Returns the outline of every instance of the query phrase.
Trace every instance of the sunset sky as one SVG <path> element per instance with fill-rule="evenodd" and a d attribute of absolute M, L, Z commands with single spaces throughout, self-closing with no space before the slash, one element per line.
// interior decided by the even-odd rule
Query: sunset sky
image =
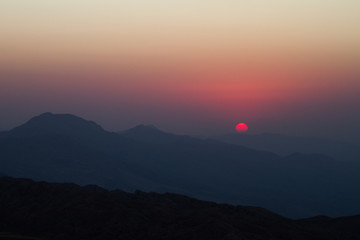
<path fill-rule="evenodd" d="M 0 129 L 6 130 L 23 123 L 31 117 L 44 112 L 71 113 L 95 121 L 108 130 L 122 130 L 141 123 L 155 125 L 161 129 L 175 133 L 211 135 L 232 132 L 239 121 L 249 125 L 249 133 L 271 132 L 292 135 L 309 135 L 360 142 L 360 0 L 354 0 L 189 0 L 0 0 Z"/>

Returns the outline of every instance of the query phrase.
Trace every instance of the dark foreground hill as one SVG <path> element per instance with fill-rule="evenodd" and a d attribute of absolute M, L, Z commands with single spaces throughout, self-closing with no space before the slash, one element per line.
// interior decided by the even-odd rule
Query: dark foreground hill
<path fill-rule="evenodd" d="M 12 130 L 0 134 L 0 171 L 8 176 L 28 178 L 53 182 L 73 182 L 81 185 L 94 184 L 110 189 L 122 189 L 130 192 L 139 189 L 143 191 L 160 193 L 169 192 L 190 196 L 199 199 L 223 203 L 260 206 L 288 217 L 298 218 L 309 217 L 317 215 L 340 216 L 352 215 L 360 213 L 360 193 L 359 189 L 360 177 L 360 163 L 336 161 L 329 157 L 321 155 L 294 154 L 283 157 L 270 152 L 261 151 L 213 140 L 205 140 L 165 133 L 153 127 L 141 126 L 120 134 L 108 132 L 95 123 L 69 114 L 57 114 L 45 113 Z"/>
<path fill-rule="evenodd" d="M 2 177 L 0 181 L 0 232 L 10 232 L 9 236 L 34 236 L 40 239 L 77 239 L 97 240 L 110 239 L 154 239 L 158 240 L 167 239 L 191 240 L 232 239 L 254 240 L 297 239 L 312 240 L 331 239 L 335 240 L 360 239 L 360 234 L 358 227 L 360 220 L 359 216 L 331 219 L 333 218 L 321 217 L 296 221 L 285 218 L 261 208 L 255 207 L 234 206 L 196 200 L 188 197 L 172 194 L 162 194 L 138 192 L 131 194 L 119 190 L 111 191 L 92 185 L 83 187 L 73 184 L 66 184 L 39 182 L 35 182 L 31 180 Z"/>

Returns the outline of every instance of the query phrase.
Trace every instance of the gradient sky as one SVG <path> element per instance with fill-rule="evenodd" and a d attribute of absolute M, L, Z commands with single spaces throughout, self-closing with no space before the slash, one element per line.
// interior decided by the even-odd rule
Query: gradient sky
<path fill-rule="evenodd" d="M 233 131 L 237 122 L 246 122 L 249 126 L 249 133 L 273 132 L 294 135 L 311 135 L 360 142 L 360 0 L 354 0 L 226 0 L 222 1 L 206 0 L 81 0 L 0 0 L 0 128 L 7 129 L 18 125 L 35 115 L 48 111 L 56 113 L 72 113 L 97 122 L 108 130 L 122 130 L 140 123 L 153 124 L 164 130 L 176 133 L 213 135 Z"/>

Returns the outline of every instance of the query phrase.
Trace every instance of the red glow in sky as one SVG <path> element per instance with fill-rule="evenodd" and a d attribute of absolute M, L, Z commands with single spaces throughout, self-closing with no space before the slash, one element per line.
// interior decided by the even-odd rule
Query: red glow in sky
<path fill-rule="evenodd" d="M 23 1 L 1 0 L 0 5 L 0 27 L 1 31 L 0 52 L 0 131 L 16 127 L 28 119 L 44 112 L 69 113 L 93 120 L 107 129 L 114 131 L 130 128 L 138 124 L 153 124 L 165 131 L 178 134 L 201 135 L 217 135 L 233 131 L 236 119 L 251 122 L 251 133 L 258 134 L 265 132 L 292 135 L 308 135 L 360 142 L 359 126 L 360 118 L 360 80 L 360 35 L 358 30 L 360 1 L 326 0 L 284 1 L 280 0 L 268 1 L 170 1 L 156 0 L 150 1 L 104 1 Z M 333 122 L 342 121 L 342 128 L 333 128 Z"/>

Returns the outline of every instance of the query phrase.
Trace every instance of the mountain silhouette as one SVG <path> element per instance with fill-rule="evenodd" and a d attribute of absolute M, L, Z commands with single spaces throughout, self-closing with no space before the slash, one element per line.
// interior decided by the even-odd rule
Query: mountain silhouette
<path fill-rule="evenodd" d="M 94 122 L 85 120 L 79 117 L 69 114 L 54 114 L 47 112 L 33 118 L 24 124 L 11 130 L 11 134 L 18 136 L 30 136 L 44 134 L 61 134 L 73 136 L 84 135 L 95 133 L 99 133 L 104 131 L 102 127 Z"/>
<path fill-rule="evenodd" d="M 338 240 L 359 239 L 360 235 L 359 228 L 360 216 L 355 216 L 339 218 L 331 218 L 323 216 L 293 221 L 259 207 L 237 206 L 201 201 L 180 195 L 165 193 L 167 194 L 146 193 L 139 191 L 132 194 L 118 190 L 110 191 L 93 185 L 81 187 L 75 184 L 67 183 L 60 184 L 56 183 L 36 182 L 30 180 L 5 177 L 0 179 L 0 232 L 6 232 L 14 239 L 27 239 L 23 237 L 15 238 L 14 235 L 31 236 L 37 239 L 87 239 L 91 240 L 100 239 L 177 239 L 204 239 L 208 240 L 227 239 L 241 239 L 248 240 L 253 239 L 264 240 L 293 239 L 322 240 L 329 239 Z"/>
<path fill-rule="evenodd" d="M 9 176 L 29 178 L 54 182 L 74 182 L 82 185 L 89 184 L 96 184 L 109 189 L 119 188 L 131 192 L 137 189 L 161 193 L 171 192 L 221 203 L 240 204 L 260 206 L 289 217 L 299 218 L 317 215 L 342 216 L 360 213 L 360 193 L 358 189 L 360 165 L 355 162 L 341 162 L 320 154 L 294 154 L 284 157 L 271 153 L 209 139 L 205 140 L 165 133 L 151 127 L 143 126 L 126 131 L 121 134 L 106 131 L 95 123 L 67 114 L 51 114 L 47 113 L 34 118 L 23 125 L 7 132 L 0 139 L 0 171 Z"/>
<path fill-rule="evenodd" d="M 131 129 L 118 133 L 129 138 L 136 139 L 134 140 L 140 141 L 156 143 L 160 143 L 160 144 L 172 142 L 177 140 L 180 138 L 188 137 L 186 136 L 181 136 L 169 133 L 164 132 L 152 125 L 139 125 L 132 128 Z"/>
<path fill-rule="evenodd" d="M 297 152 L 309 154 L 313 154 L 315 153 L 327 155 L 332 157 L 335 159 L 343 161 L 359 161 L 360 157 L 360 146 L 355 144 L 332 140 L 312 137 L 299 137 L 282 135 L 278 134 L 265 133 L 260 135 L 252 134 L 230 134 L 211 137 L 212 139 L 216 139 L 228 143 L 240 145 L 259 150 L 273 152 L 277 154 L 285 156 Z"/>
<path fill-rule="evenodd" d="M 48 112 L 35 117 L 34 117 L 24 124 L 9 131 L 7 135 L 14 137 L 33 137 L 52 134 L 53 135 L 61 135 L 66 136 L 80 143 L 84 143 L 91 146 L 97 147 L 101 146 L 105 148 L 113 143 L 120 143 L 122 137 L 117 134 L 105 131 L 101 126 L 92 121 L 88 121 L 82 118 L 69 114 L 53 114 Z"/>

